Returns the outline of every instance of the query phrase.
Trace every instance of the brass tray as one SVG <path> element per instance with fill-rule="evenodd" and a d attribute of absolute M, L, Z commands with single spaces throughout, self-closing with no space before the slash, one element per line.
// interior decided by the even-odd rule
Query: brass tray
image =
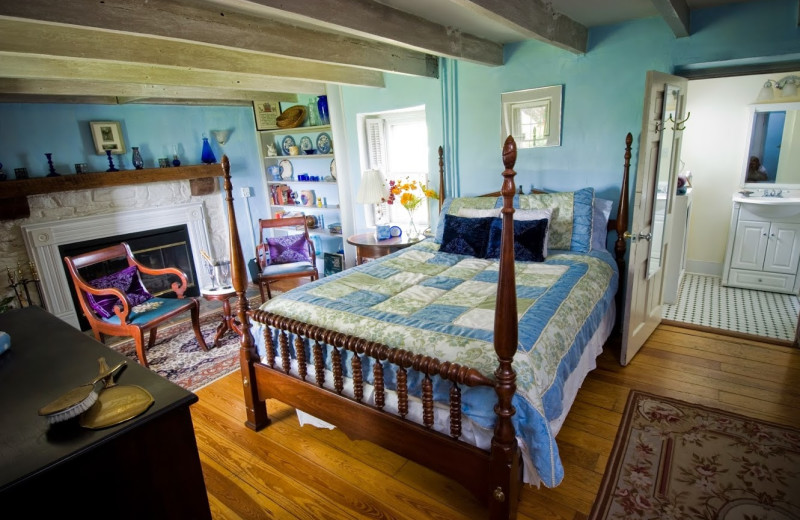
<path fill-rule="evenodd" d="M 136 417 L 146 411 L 153 404 L 154 399 L 148 391 L 141 387 L 134 385 L 116 385 L 101 392 L 96 402 L 92 407 L 79 417 L 79 424 L 83 427 L 91 429 L 101 429 L 119 424 Z"/>

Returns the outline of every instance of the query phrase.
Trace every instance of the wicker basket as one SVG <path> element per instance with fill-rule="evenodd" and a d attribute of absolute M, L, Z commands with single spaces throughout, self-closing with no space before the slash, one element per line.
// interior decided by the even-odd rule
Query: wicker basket
<path fill-rule="evenodd" d="M 279 128 L 294 128 L 302 125 L 306 117 L 306 108 L 301 105 L 295 105 L 283 111 L 277 118 L 276 123 Z"/>

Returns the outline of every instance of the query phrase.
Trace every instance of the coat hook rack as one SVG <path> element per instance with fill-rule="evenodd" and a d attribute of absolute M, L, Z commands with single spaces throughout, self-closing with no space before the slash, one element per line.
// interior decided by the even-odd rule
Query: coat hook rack
<path fill-rule="evenodd" d="M 668 121 L 674 123 L 673 130 L 681 130 L 681 131 L 685 129 L 685 127 L 684 123 L 690 118 L 692 112 L 688 112 L 686 118 L 680 121 L 677 121 L 674 119 L 672 114 L 669 116 Z"/>

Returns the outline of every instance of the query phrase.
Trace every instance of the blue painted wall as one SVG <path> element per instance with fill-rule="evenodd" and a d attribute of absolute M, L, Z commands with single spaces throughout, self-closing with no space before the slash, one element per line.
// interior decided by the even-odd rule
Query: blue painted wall
<path fill-rule="evenodd" d="M 691 37 L 676 39 L 662 19 L 654 18 L 592 29 L 589 33 L 589 53 L 577 55 L 534 41 L 507 46 L 505 66 L 489 67 L 462 62 L 443 68 L 440 80 L 387 74 L 385 89 L 346 87 L 341 88 L 342 115 L 350 166 L 353 192 L 357 191 L 360 177 L 357 115 L 425 105 L 428 122 L 430 169 L 433 178 L 438 170 L 436 149 L 447 140 L 458 143 L 454 164 L 458 164 L 461 196 L 497 190 L 500 184 L 500 96 L 502 92 L 559 84 L 565 85 L 561 147 L 521 150 L 517 163 L 518 181 L 528 190 L 531 184 L 548 189 L 572 189 L 588 185 L 596 186 L 599 196 L 617 200 L 626 132 L 633 132 L 634 142 L 632 173 L 636 168 L 646 70 L 672 71 L 691 64 L 747 58 L 769 62 L 770 57 L 797 53 L 800 47 L 796 0 L 767 0 L 693 11 Z M 140 145 L 148 165 L 178 144 L 182 161 L 186 164 L 199 162 L 202 134 L 218 128 L 235 128 L 225 152 L 231 157 L 238 217 L 243 244 L 250 244 L 239 186 L 252 186 L 255 197 L 249 200 L 254 221 L 267 215 L 256 133 L 251 108 L 150 105 L 70 105 L 0 104 L 0 160 L 8 171 L 23 165 L 35 176 L 48 173 L 44 152 L 52 152 L 58 171 L 73 172 L 73 162 L 87 162 L 96 169 L 105 169 L 105 158 L 94 155 L 88 122 L 95 120 L 120 120 L 127 146 Z M 446 96 L 453 86 L 457 92 L 455 100 Z M 213 143 L 218 159 L 223 152 Z M 446 112 L 443 107 L 452 105 L 454 110 Z M 129 153 L 124 166 L 130 166 Z"/>
<path fill-rule="evenodd" d="M 104 171 L 109 167 L 106 156 L 96 155 L 89 123 L 93 121 L 120 121 L 127 152 L 121 156 L 113 156 L 119 169 L 133 169 L 131 162 L 131 146 L 139 146 L 147 168 L 157 167 L 159 156 L 172 158 L 173 146 L 177 146 L 182 165 L 200 164 L 203 133 L 207 136 L 218 162 L 224 153 L 230 158 L 236 208 L 242 244 L 248 248 L 251 243 L 249 228 L 244 220 L 247 213 L 238 187 L 250 186 L 255 196 L 249 200 L 254 219 L 266 217 L 266 199 L 263 193 L 261 168 L 252 107 L 192 106 L 135 104 L 123 105 L 3 103 L 0 107 L 0 159 L 12 179 L 14 168 L 27 167 L 30 177 L 43 177 L 49 172 L 45 153 L 51 152 L 56 171 L 64 175 L 75 174 L 74 163 L 88 163 L 90 171 Z M 218 129 L 233 129 L 228 141 L 222 148 L 213 138 L 210 132 Z"/>
<path fill-rule="evenodd" d="M 517 180 L 527 191 L 531 185 L 554 190 L 573 189 L 588 185 L 596 187 L 599 197 L 618 200 L 626 132 L 632 132 L 634 139 L 632 174 L 636 172 L 636 157 L 641 130 L 645 77 L 648 69 L 671 73 L 684 65 L 747 58 L 763 60 L 800 51 L 800 30 L 797 26 L 798 8 L 796 0 L 766 0 L 693 11 L 691 22 L 691 37 L 676 39 L 664 21 L 658 17 L 591 29 L 589 33 L 589 51 L 584 55 L 577 55 L 534 41 L 506 46 L 504 67 L 490 67 L 462 62 L 453 69 L 442 67 L 443 77 L 439 81 L 389 75 L 386 90 L 342 87 L 350 157 L 358 157 L 356 121 L 358 113 L 377 112 L 422 104 L 427 106 L 432 176 L 436 173 L 435 150 L 443 140 L 445 118 L 441 113 L 443 84 L 457 84 L 458 99 L 455 104 L 457 153 L 461 195 L 472 195 L 498 190 L 501 182 L 500 94 L 504 92 L 560 84 L 564 85 L 562 143 L 560 147 L 520 150 L 516 166 Z"/>

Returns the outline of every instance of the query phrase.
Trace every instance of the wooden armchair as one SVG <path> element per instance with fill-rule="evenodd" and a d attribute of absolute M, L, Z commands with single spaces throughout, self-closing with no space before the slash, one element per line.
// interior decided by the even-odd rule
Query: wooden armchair
<path fill-rule="evenodd" d="M 256 251 L 259 272 L 257 277 L 254 281 L 258 284 L 261 296 L 261 303 L 265 302 L 265 290 L 266 288 L 267 299 L 271 299 L 270 283 L 276 280 L 289 278 L 308 277 L 313 281 L 318 279 L 319 275 L 316 263 L 315 247 L 310 239 L 305 216 L 276 219 L 259 219 L 260 241 Z M 295 251 L 298 255 L 281 255 L 276 258 L 274 252 L 292 248 L 290 246 L 275 243 L 286 237 L 279 237 L 271 239 L 265 235 L 265 231 L 280 227 L 282 228 L 296 226 L 299 232 L 289 236 L 298 237 L 301 235 L 305 238 L 302 241 L 298 239 L 293 245 L 298 247 Z M 301 259 L 302 253 L 299 248 L 306 252 L 306 258 Z M 273 257 L 269 256 L 272 249 Z"/>
<path fill-rule="evenodd" d="M 103 335 L 132 337 L 135 342 L 138 359 L 143 366 L 148 367 L 144 344 L 144 333 L 149 332 L 147 348 L 152 348 L 155 342 L 158 326 L 167 320 L 186 311 L 190 311 L 193 329 L 199 344 L 203 350 L 209 350 L 200 331 L 198 299 L 183 297 L 187 287 L 187 277 L 181 270 L 174 268 L 153 269 L 139 263 L 134 257 L 127 243 L 116 245 L 70 257 L 66 256 L 64 260 L 69 270 L 80 306 L 98 341 L 103 341 Z M 141 283 L 139 272 L 154 276 L 173 275 L 180 280 L 171 284 L 177 298 L 152 297 Z M 92 265 L 119 259 L 127 260 L 128 267 L 117 273 L 90 281 L 85 280 L 79 270 Z"/>

